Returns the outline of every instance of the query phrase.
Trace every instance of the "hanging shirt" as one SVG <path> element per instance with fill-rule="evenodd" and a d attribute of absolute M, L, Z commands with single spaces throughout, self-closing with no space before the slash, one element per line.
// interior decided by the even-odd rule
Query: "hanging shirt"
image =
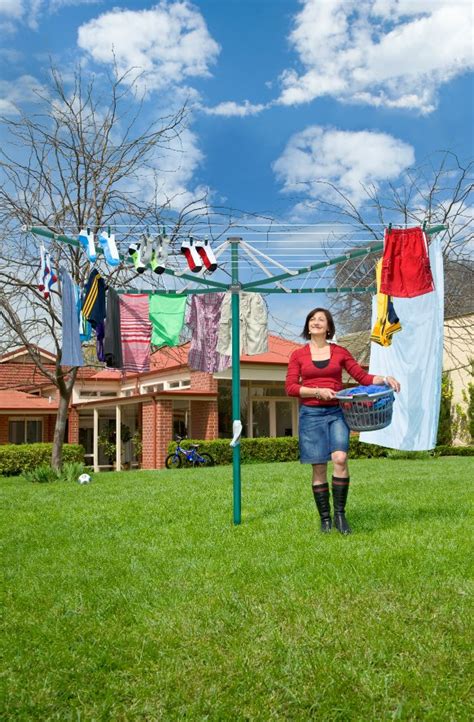
<path fill-rule="evenodd" d="M 118 293 L 110 287 L 107 292 L 106 305 L 105 335 L 104 342 L 104 358 L 107 367 L 112 368 L 121 369 L 123 364 L 120 319 L 120 303 Z"/>
<path fill-rule="evenodd" d="M 104 321 L 106 313 L 106 301 L 105 284 L 104 280 L 96 269 L 93 269 L 91 273 L 84 289 L 83 306 L 82 310 L 86 319 L 90 322 L 94 330 L 98 324 Z"/>
<path fill-rule="evenodd" d="M 84 364 L 79 333 L 79 321 L 77 313 L 76 298 L 76 288 L 69 274 L 65 269 L 61 267 L 60 272 L 62 287 L 62 343 L 61 366 L 83 366 Z"/>
<path fill-rule="evenodd" d="M 190 302 L 186 318 L 186 322 L 192 330 L 192 337 L 191 346 L 188 356 L 188 363 L 191 369 L 212 373 L 223 370 L 231 366 L 231 357 L 220 353 L 216 350 L 218 335 L 218 329 L 224 293 L 211 293 L 200 295 L 191 295 Z"/>
<path fill-rule="evenodd" d="M 131 372 L 142 373 L 150 370 L 150 356 L 151 324 L 149 320 L 149 298 L 147 294 L 122 294 L 120 298 L 120 323 L 122 346 L 123 370 Z"/>
<path fill-rule="evenodd" d="M 444 301 L 443 262 L 441 240 L 437 239 L 430 243 L 430 259 L 435 288 L 435 292 L 417 297 L 397 300 L 397 311 L 404 329 L 403 334 L 396 335 L 389 349 L 371 343 L 370 370 L 379 375 L 392 375 L 400 381 L 401 391 L 397 394 L 393 409 L 392 423 L 384 429 L 360 433 L 360 440 L 366 442 L 401 450 L 432 450 L 436 444 L 441 393 L 441 383 L 443 348 Z M 374 299 L 373 304 L 373 317 L 377 313 Z"/>
<path fill-rule="evenodd" d="M 392 336 L 402 328 L 393 305 L 392 297 L 385 294 L 381 293 L 380 288 L 381 283 L 382 259 L 376 263 L 376 275 L 377 295 L 376 299 L 377 309 L 377 317 L 371 333 L 371 341 L 378 343 L 382 346 L 389 346 L 392 342 Z"/>
<path fill-rule="evenodd" d="M 426 235 L 420 227 L 404 229 L 385 229 L 384 250 L 382 262 L 381 287 L 381 293 L 399 298 L 410 298 L 425 294 L 433 291 L 433 280 L 428 253 L 428 245 Z"/>
<path fill-rule="evenodd" d="M 184 319 L 186 304 L 186 296 L 172 296 L 166 295 L 154 294 L 149 297 L 149 314 L 152 325 L 152 334 L 151 343 L 156 346 L 174 346 L 178 345 L 180 336 L 184 323 Z"/>
<path fill-rule="evenodd" d="M 256 355 L 268 352 L 268 310 L 264 299 L 259 293 L 241 292 L 240 297 L 240 354 Z M 229 292 L 224 295 L 218 333 L 217 351 L 226 355 L 231 355 L 232 351 L 232 304 L 231 300 L 232 294 Z"/>

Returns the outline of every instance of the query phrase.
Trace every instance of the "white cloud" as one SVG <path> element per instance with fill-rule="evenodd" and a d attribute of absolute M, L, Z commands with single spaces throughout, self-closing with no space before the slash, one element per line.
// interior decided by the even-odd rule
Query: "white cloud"
<path fill-rule="evenodd" d="M 97 62 L 111 64 L 115 60 L 120 74 L 134 69 L 129 81 L 141 73 L 140 83 L 149 90 L 158 90 L 177 84 L 182 84 L 186 78 L 210 76 L 209 68 L 221 50 L 209 33 L 203 17 L 200 12 L 186 1 L 169 3 L 164 0 L 150 9 L 137 11 L 116 9 L 103 14 L 81 26 L 78 32 L 78 46 Z"/>
<path fill-rule="evenodd" d="M 9 116 L 17 115 L 19 112 L 18 107 L 26 102 L 36 101 L 37 97 L 35 90 L 41 89 L 41 84 L 33 77 L 29 75 L 24 75 L 19 77 L 14 81 L 6 81 L 0 80 L 0 115 Z"/>
<path fill-rule="evenodd" d="M 323 195 L 327 197 L 332 195 L 329 186 L 321 186 L 321 181 L 332 183 L 356 204 L 362 203 L 365 198 L 364 187 L 370 185 L 378 189 L 380 182 L 395 179 L 408 167 L 414 163 L 415 157 L 413 148 L 404 142 L 385 133 L 365 130 L 353 132 L 317 126 L 310 126 L 303 131 L 292 136 L 280 158 L 273 164 L 273 169 L 285 193 L 298 193 L 304 195 L 309 201 Z M 301 211 L 303 206 L 299 205 L 297 210 Z"/>
<path fill-rule="evenodd" d="M 302 0 L 303 7 L 296 17 L 289 41 L 298 54 L 304 69 L 301 73 L 293 69 L 284 71 L 280 77 L 282 90 L 278 103 L 285 105 L 296 105 L 324 95 L 331 95 L 342 101 L 367 103 L 371 105 L 414 109 L 421 113 L 429 113 L 435 108 L 438 87 L 474 66 L 472 47 L 473 12 L 470 0 L 363 0 Z"/>
<path fill-rule="evenodd" d="M 0 0 L 0 15 L 9 17 L 11 18 L 18 19 L 22 17 L 24 9 L 22 0 Z"/>
<path fill-rule="evenodd" d="M 192 185 L 193 177 L 205 157 L 199 147 L 197 136 L 190 129 L 185 129 L 180 135 L 173 138 L 167 146 L 163 146 L 152 167 L 144 167 L 139 177 L 135 181 L 127 180 L 127 187 L 130 191 L 131 181 L 136 184 L 135 190 L 139 190 L 151 200 L 152 196 L 160 206 L 166 206 L 172 210 L 180 210 L 186 205 L 201 198 L 207 193 L 208 189 L 201 185 Z"/>
<path fill-rule="evenodd" d="M 268 106 L 264 104 L 253 104 L 246 100 L 242 103 L 237 103 L 233 101 L 222 102 L 213 107 L 203 107 L 202 109 L 206 114 L 219 116 L 234 117 L 236 116 L 241 117 L 257 115 L 263 110 L 267 108 Z"/>

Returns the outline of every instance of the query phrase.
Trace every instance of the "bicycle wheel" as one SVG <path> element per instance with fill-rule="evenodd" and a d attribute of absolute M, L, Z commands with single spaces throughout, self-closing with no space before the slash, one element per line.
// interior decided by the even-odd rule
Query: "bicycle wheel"
<path fill-rule="evenodd" d="M 178 468 L 182 466 L 182 461 L 181 457 L 175 454 L 170 454 L 166 457 L 165 464 L 166 468 L 169 469 L 174 468 Z"/>
<path fill-rule="evenodd" d="M 210 454 L 206 453 L 203 453 L 198 456 L 201 457 L 196 459 L 195 464 L 197 466 L 214 466 L 215 463 L 213 458 Z"/>

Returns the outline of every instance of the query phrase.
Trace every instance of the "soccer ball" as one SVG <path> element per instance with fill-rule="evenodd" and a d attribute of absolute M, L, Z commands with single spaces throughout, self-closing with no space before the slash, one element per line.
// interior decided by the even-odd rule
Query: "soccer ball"
<path fill-rule="evenodd" d="M 90 483 L 91 479 L 90 475 L 86 473 L 84 473 L 79 476 L 77 481 L 78 481 L 79 484 L 86 484 Z"/>

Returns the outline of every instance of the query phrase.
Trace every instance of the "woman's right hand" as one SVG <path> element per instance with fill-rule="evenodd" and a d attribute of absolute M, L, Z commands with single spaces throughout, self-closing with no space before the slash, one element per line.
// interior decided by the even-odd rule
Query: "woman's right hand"
<path fill-rule="evenodd" d="M 327 388 L 318 388 L 317 391 L 318 395 L 317 397 L 318 399 L 328 401 L 334 399 L 336 393 L 334 390 Z"/>

